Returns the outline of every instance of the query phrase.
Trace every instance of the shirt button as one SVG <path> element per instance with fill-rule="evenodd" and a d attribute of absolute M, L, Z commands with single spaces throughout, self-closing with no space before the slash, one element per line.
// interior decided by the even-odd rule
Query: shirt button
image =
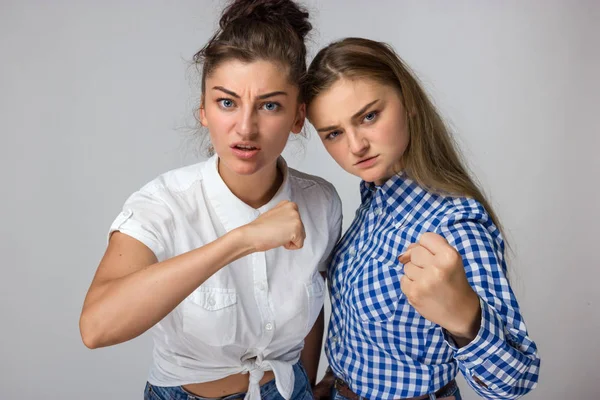
<path fill-rule="evenodd" d="M 273 324 L 269 322 L 269 323 L 266 324 L 265 327 L 266 330 L 269 331 L 273 330 Z"/>
<path fill-rule="evenodd" d="M 375 211 L 375 215 L 380 215 L 382 214 L 382 210 L 381 208 L 377 208 L 373 211 Z"/>
<path fill-rule="evenodd" d="M 216 302 L 214 298 L 209 298 L 207 302 L 210 307 L 211 307 L 215 306 Z"/>
<path fill-rule="evenodd" d="M 266 291 L 267 290 L 267 286 L 266 283 L 262 282 L 261 281 L 258 285 L 258 289 L 262 291 Z"/>
<path fill-rule="evenodd" d="M 351 248 L 349 251 L 350 256 L 353 257 L 356 255 L 356 251 L 355 248 Z"/>
<path fill-rule="evenodd" d="M 334 343 L 334 344 L 338 342 L 338 338 L 337 336 L 333 336 L 331 339 L 332 343 Z"/>
<path fill-rule="evenodd" d="M 460 361 L 464 361 L 468 358 L 466 356 L 462 355 L 458 356 L 455 358 Z"/>

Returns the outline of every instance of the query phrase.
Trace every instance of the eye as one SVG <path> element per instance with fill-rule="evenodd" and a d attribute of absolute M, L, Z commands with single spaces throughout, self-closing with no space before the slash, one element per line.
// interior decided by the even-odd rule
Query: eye
<path fill-rule="evenodd" d="M 267 102 L 262 105 L 262 108 L 267 111 L 276 111 L 278 110 L 280 106 L 278 103 L 272 102 Z"/>
<path fill-rule="evenodd" d="M 342 133 L 339 131 L 332 131 L 325 136 L 325 140 L 332 140 L 339 136 Z"/>
<path fill-rule="evenodd" d="M 374 121 L 377 117 L 378 116 L 378 112 L 372 111 L 374 112 L 368 112 L 370 113 L 366 114 L 363 120 L 366 122 L 370 122 Z"/>
<path fill-rule="evenodd" d="M 221 107 L 226 109 L 231 108 L 236 104 L 230 99 L 219 99 L 218 102 Z"/>

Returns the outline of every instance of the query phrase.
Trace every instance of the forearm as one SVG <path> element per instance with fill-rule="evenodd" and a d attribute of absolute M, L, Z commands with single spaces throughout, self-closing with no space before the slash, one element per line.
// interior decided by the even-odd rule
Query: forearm
<path fill-rule="evenodd" d="M 462 323 L 458 324 L 459 329 L 455 331 L 448 329 L 448 332 L 452 337 L 458 349 L 470 344 L 476 337 L 481 327 L 481 308 L 479 296 L 473 291 L 471 295 L 461 308 L 461 314 L 460 319 L 462 319 Z"/>
<path fill-rule="evenodd" d="M 506 326 L 504 322 L 496 310 L 482 301 L 481 306 L 481 320 L 480 329 L 473 341 L 460 348 L 456 348 L 455 357 L 461 370 L 467 381 L 480 396 L 491 399 L 515 399 L 527 393 L 536 386 L 539 374 L 540 359 L 535 344 L 528 336 L 524 326 L 520 324 L 519 328 Z M 512 336 L 507 336 L 508 331 L 519 336 Z M 457 345 L 449 338 L 451 347 Z"/>
<path fill-rule="evenodd" d="M 316 321 L 311 330 L 305 339 L 305 343 L 301 355 L 301 361 L 305 368 L 312 387 L 315 385 L 319 363 L 324 329 L 324 310 L 322 309 Z"/>
<path fill-rule="evenodd" d="M 132 339 L 143 333 L 162 319 L 199 286 L 222 267 L 252 252 L 244 243 L 242 230 L 235 230 L 202 247 L 162 262 L 156 263 L 121 278 L 101 283 L 91 290 L 85 302 L 80 323 L 81 334 L 87 347 L 94 348 L 116 344 Z"/>

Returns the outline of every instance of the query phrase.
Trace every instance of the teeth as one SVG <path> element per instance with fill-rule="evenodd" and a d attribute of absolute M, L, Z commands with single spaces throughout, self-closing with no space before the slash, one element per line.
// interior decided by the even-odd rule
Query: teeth
<path fill-rule="evenodd" d="M 247 146 L 239 145 L 235 147 L 246 150 L 252 150 L 257 148 L 250 146 Z"/>

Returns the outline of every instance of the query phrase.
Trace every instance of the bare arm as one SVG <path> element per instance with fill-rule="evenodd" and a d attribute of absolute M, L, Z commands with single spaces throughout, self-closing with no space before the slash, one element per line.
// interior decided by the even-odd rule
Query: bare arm
<path fill-rule="evenodd" d="M 130 236 L 117 232 L 112 235 L 107 249 L 87 294 L 80 319 L 80 331 L 84 344 L 91 349 L 121 343 L 139 336 L 162 319 L 199 286 L 222 267 L 248 254 L 281 246 L 291 249 L 303 247 L 304 231 L 295 203 L 283 202 L 275 208 L 262 215 L 252 223 L 231 231 L 209 244 L 159 263 L 151 250 L 143 244 Z"/>
<path fill-rule="evenodd" d="M 305 343 L 301 355 L 301 361 L 305 368 L 312 387 L 316 384 L 317 373 L 320 359 L 324 327 L 324 309 L 322 309 L 316 321 L 311 330 L 305 339 Z"/>
<path fill-rule="evenodd" d="M 80 324 L 82 339 L 87 347 L 94 348 L 117 344 L 137 337 L 162 319 L 200 285 L 223 266 L 250 253 L 251 249 L 243 241 L 243 232 L 235 230 L 228 234 L 200 248 L 162 262 L 158 263 L 152 251 L 139 241 L 119 232 L 115 232 L 111 237 L 107 250 L 99 266 L 84 303 Z"/>

